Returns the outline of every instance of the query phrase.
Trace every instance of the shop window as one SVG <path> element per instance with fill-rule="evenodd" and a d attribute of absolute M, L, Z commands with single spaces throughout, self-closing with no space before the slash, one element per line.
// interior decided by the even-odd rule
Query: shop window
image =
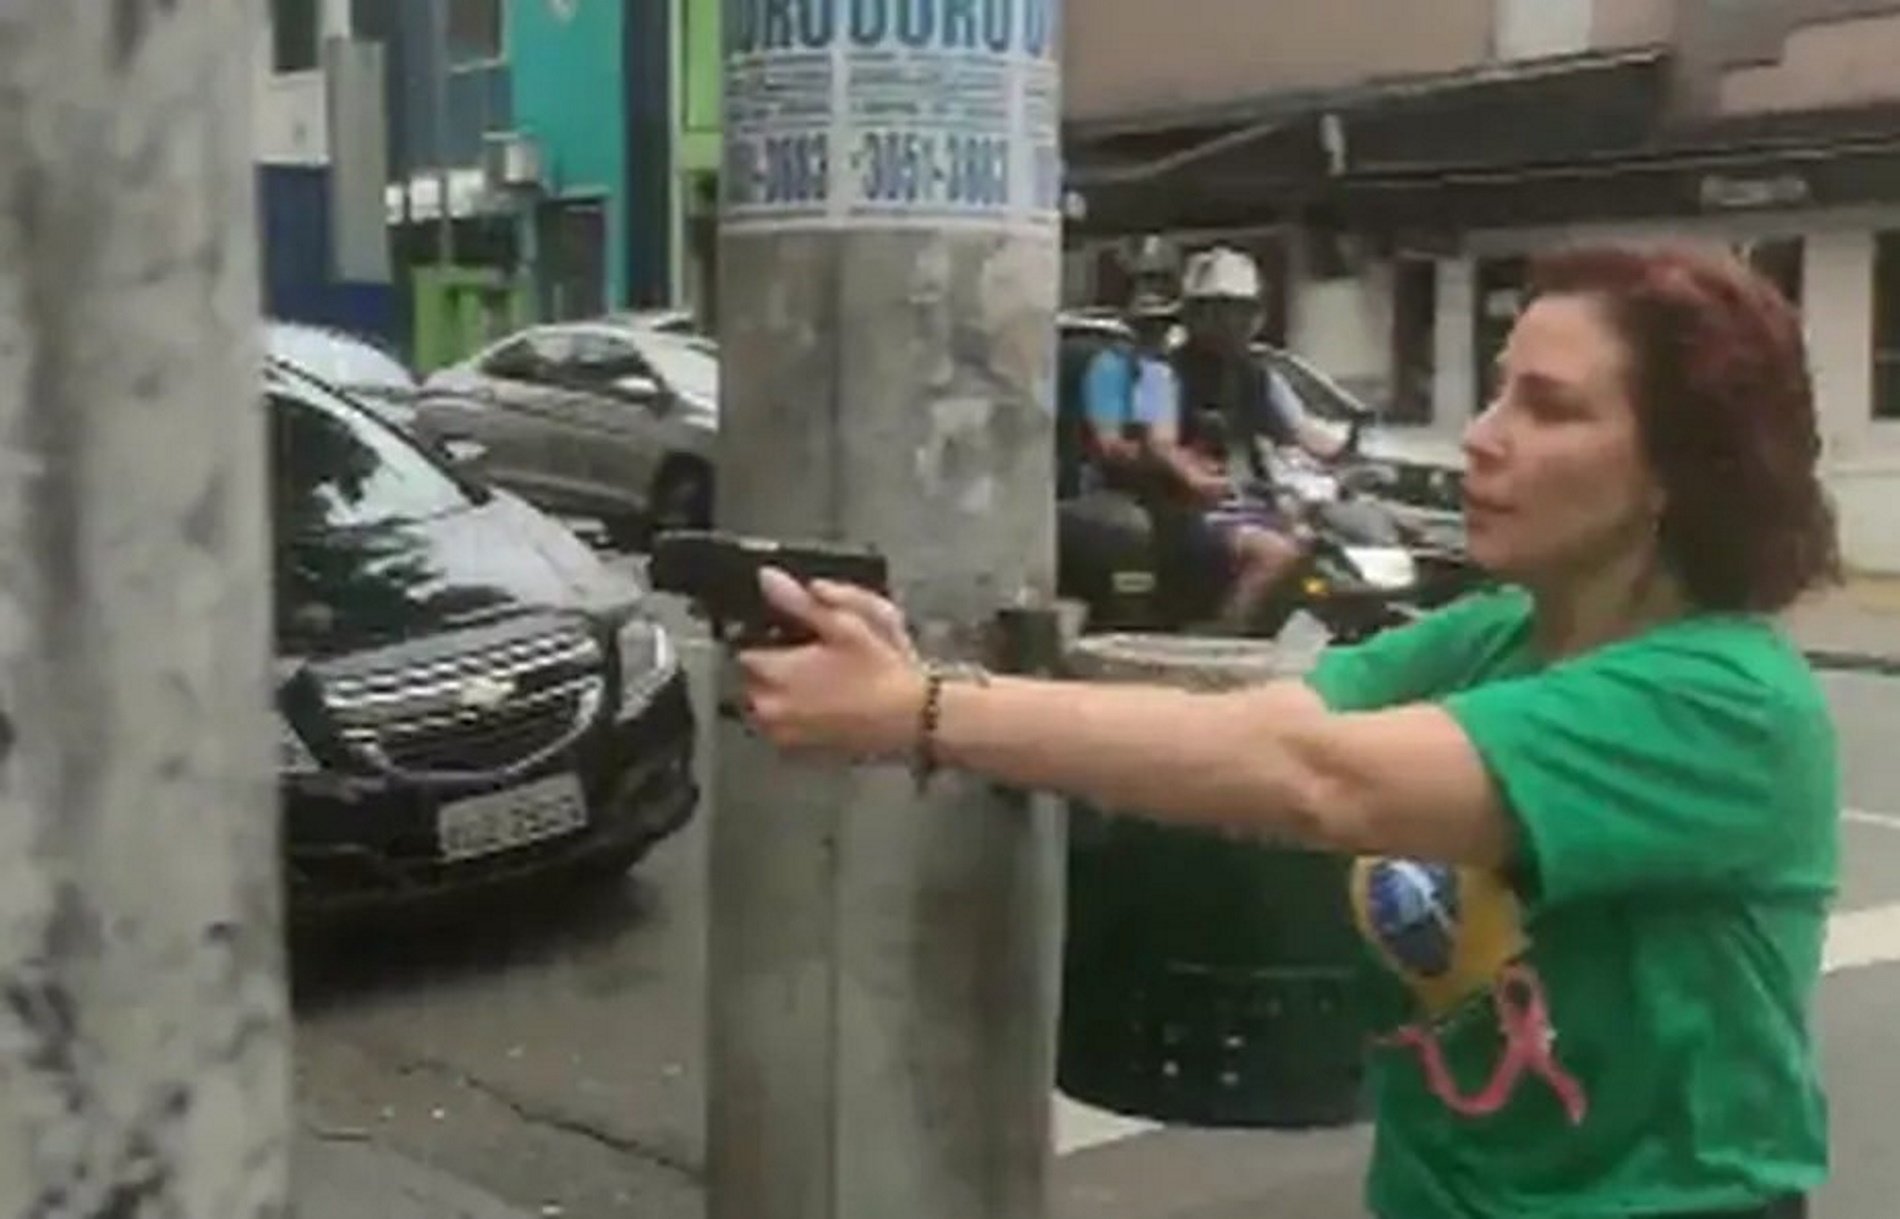
<path fill-rule="evenodd" d="M 319 65 L 319 0 L 272 0 L 270 8 L 272 47 L 272 68 L 277 74 L 315 70 Z"/>
<path fill-rule="evenodd" d="M 450 64 L 455 65 L 492 62 L 503 58 L 503 17 L 502 0 L 447 0 L 447 39 Z"/>
<path fill-rule="evenodd" d="M 1798 237 L 1764 239 L 1740 244 L 1735 251 L 1760 274 L 1778 287 L 1789 302 L 1798 310 L 1803 306 L 1805 241 Z"/>
<path fill-rule="evenodd" d="M 574 199 L 544 204 L 539 212 L 540 240 L 547 299 L 544 303 L 546 317 L 559 320 L 579 319 L 598 315 L 607 308 L 607 225 L 605 207 L 597 200 Z"/>
<path fill-rule="evenodd" d="M 1900 232 L 1877 233 L 1873 273 L 1873 331 L 1872 414 L 1877 419 L 1900 420 Z"/>
<path fill-rule="evenodd" d="M 1475 384 L 1478 395 L 1474 408 L 1480 414 L 1486 409 L 1497 388 L 1496 362 L 1501 354 L 1525 302 L 1529 262 L 1520 256 L 1481 259 L 1476 266 L 1474 334 Z"/>
<path fill-rule="evenodd" d="M 1398 423 L 1429 424 L 1433 416 L 1437 314 L 1437 264 L 1431 260 L 1409 258 L 1396 261 L 1393 270 L 1392 359 L 1393 386 L 1388 419 Z"/>

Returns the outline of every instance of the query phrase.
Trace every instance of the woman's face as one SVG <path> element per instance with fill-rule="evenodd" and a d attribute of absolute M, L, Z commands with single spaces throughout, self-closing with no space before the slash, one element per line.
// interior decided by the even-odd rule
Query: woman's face
<path fill-rule="evenodd" d="M 1474 561 L 1495 574 L 1533 587 L 1572 579 L 1654 547 L 1664 494 L 1642 451 L 1637 417 L 1630 392 L 1627 352 L 1596 301 L 1583 295 L 1539 297 L 1520 317 L 1499 360 L 1497 396 L 1466 432 L 1465 504 L 1469 551 Z"/>

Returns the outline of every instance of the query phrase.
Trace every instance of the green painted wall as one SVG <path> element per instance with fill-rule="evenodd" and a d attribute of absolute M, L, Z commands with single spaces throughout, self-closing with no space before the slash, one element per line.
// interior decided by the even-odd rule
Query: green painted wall
<path fill-rule="evenodd" d="M 723 55 L 721 43 L 721 0 L 682 0 L 683 31 L 681 41 L 684 61 L 681 100 L 682 130 L 678 156 L 679 167 L 683 172 L 716 171 L 721 159 L 721 110 Z"/>
<path fill-rule="evenodd" d="M 415 312 L 412 342 L 412 362 L 417 369 L 427 373 L 466 357 L 493 340 L 530 323 L 532 303 L 520 285 L 511 282 L 500 272 L 485 268 L 419 266 L 414 269 Z"/>
<path fill-rule="evenodd" d="M 576 0 L 571 18 L 562 18 L 548 0 L 512 0 L 507 5 L 507 48 L 511 67 L 515 127 L 540 145 L 550 196 L 603 198 L 607 221 L 606 282 L 609 307 L 626 300 L 627 134 L 624 97 L 625 4 L 652 0 Z"/>

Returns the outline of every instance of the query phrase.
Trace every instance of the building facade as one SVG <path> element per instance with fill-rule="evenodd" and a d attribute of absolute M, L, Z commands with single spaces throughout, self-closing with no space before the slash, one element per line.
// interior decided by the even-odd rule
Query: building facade
<path fill-rule="evenodd" d="M 1396 38 L 1382 0 L 1252 4 L 1244 0 L 1174 0 L 1163 16 L 1143 0 L 1094 0 L 1087 23 L 1070 19 L 1067 52 L 1070 177 L 1081 207 L 1070 231 L 1069 288 L 1076 297 L 1114 298 L 1121 252 L 1146 232 L 1176 233 L 1188 244 L 1218 236 L 1253 247 L 1274 282 L 1269 330 L 1399 418 L 1452 440 L 1487 396 L 1487 370 L 1520 302 L 1525 256 L 1556 243 L 1587 238 L 1701 240 L 1743 251 L 1802 307 L 1823 423 L 1827 474 L 1839 507 L 1848 562 L 1865 570 L 1900 571 L 1900 84 L 1900 0 L 1439 0 L 1431 17 Z"/>
<path fill-rule="evenodd" d="M 716 274 L 719 170 L 722 158 L 723 61 L 721 0 L 673 0 L 677 16 L 678 116 L 674 174 L 677 184 L 677 226 L 673 241 L 678 302 L 692 309 L 708 327 L 715 325 L 718 311 Z"/>
<path fill-rule="evenodd" d="M 388 148 L 383 195 L 383 217 L 413 360 L 421 369 L 436 367 L 523 320 L 530 310 L 518 274 L 520 254 L 513 202 L 491 179 L 492 132 L 507 132 L 514 127 L 514 103 L 506 0 L 347 0 L 353 36 L 383 49 L 384 71 L 382 86 Z"/>
<path fill-rule="evenodd" d="M 518 0 L 508 11 L 516 107 L 514 130 L 534 148 L 539 178 L 537 197 L 529 201 L 523 220 L 530 223 L 531 272 L 538 286 L 537 314 L 546 318 L 574 318 L 598 314 L 625 298 L 630 217 L 628 203 L 629 125 L 625 100 L 625 7 L 617 2 L 548 3 Z"/>
<path fill-rule="evenodd" d="M 381 188 L 387 151 L 385 114 L 375 85 L 382 70 L 381 48 L 353 39 L 348 0 L 274 0 L 256 28 L 253 141 L 258 170 L 261 287 L 265 311 L 272 317 L 343 327 L 397 345 L 403 338 L 403 319 L 393 284 L 381 210 Z"/>

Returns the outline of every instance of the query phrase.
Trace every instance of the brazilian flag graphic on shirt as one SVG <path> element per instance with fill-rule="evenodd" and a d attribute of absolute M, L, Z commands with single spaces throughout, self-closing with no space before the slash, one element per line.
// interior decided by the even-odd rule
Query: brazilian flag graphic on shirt
<path fill-rule="evenodd" d="M 1573 1122 L 1581 1121 L 1586 1104 L 1580 1088 L 1553 1056 L 1554 1039 L 1540 979 L 1525 958 L 1530 945 L 1518 896 L 1498 876 L 1480 869 L 1402 859 L 1367 858 L 1355 864 L 1351 886 L 1352 905 L 1360 931 L 1415 998 L 1419 1020 L 1382 1038 L 1385 1043 L 1415 1048 L 1434 1091 L 1449 1108 L 1468 1116 L 1486 1116 L 1505 1106 L 1527 1074 L 1539 1077 L 1556 1091 Z M 1455 1013 L 1488 1000 L 1498 1017 L 1504 1049 L 1490 1081 L 1474 1093 L 1461 1092 L 1446 1066 L 1437 1037 L 1438 1026 Z"/>

